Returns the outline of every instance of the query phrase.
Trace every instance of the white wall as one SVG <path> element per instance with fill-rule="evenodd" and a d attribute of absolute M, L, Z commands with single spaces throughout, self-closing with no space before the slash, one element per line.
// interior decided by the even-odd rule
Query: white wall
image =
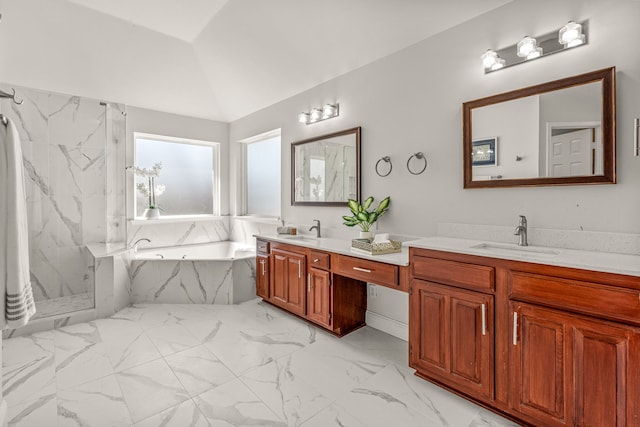
<path fill-rule="evenodd" d="M 391 210 L 381 221 L 380 228 L 406 234 L 433 235 L 438 221 L 504 225 L 515 225 L 519 214 L 526 214 L 532 227 L 639 233 L 640 200 L 637 184 L 640 180 L 640 159 L 631 156 L 633 118 L 640 115 L 640 58 L 619 41 L 640 39 L 640 28 L 635 22 L 640 13 L 640 1 L 564 1 L 544 0 L 532 2 L 518 0 L 397 53 L 246 117 L 231 123 L 232 165 L 237 151 L 235 141 L 275 128 L 282 128 L 283 216 L 292 223 L 309 223 L 313 217 L 322 220 L 324 228 L 344 229 L 340 219 L 346 208 L 291 207 L 290 202 L 290 142 L 356 126 L 362 126 L 362 195 L 392 196 Z M 463 190 L 461 104 L 466 101 L 610 66 L 617 66 L 617 103 L 618 185 L 488 189 Z M 515 43 L 525 34 L 543 34 L 558 28 L 571 19 L 589 21 L 589 45 L 485 75 L 479 57 L 488 47 L 501 48 Z M 340 117 L 308 126 L 297 123 L 297 113 L 329 102 L 340 102 Z M 424 175 L 412 176 L 405 168 L 406 159 L 415 151 L 424 151 L 430 165 Z M 385 155 L 391 156 L 395 168 L 388 178 L 379 178 L 374 171 L 375 161 Z M 234 169 L 231 180 L 237 181 Z"/>
<path fill-rule="evenodd" d="M 427 236 L 435 234 L 437 222 L 467 223 L 515 227 L 519 213 L 527 215 L 531 227 L 554 229 L 640 233 L 638 185 L 640 181 L 640 158 L 631 157 L 633 118 L 640 115 L 640 55 L 625 48 L 621 40 L 640 40 L 640 26 L 635 24 L 640 12 L 639 1 L 569 1 L 542 0 L 534 2 L 517 0 L 512 3 L 383 59 L 231 123 L 232 165 L 236 163 L 238 153 L 236 141 L 276 128 L 282 128 L 282 215 L 290 224 L 310 224 L 313 218 L 321 219 L 324 230 L 335 235 L 351 232 L 342 225 L 341 216 L 347 213 L 347 208 L 294 207 L 290 205 L 290 142 L 357 126 L 362 126 L 362 196 L 374 195 L 378 201 L 389 194 L 392 199 L 390 210 L 379 222 L 379 229 L 395 233 Z M 521 188 L 463 189 L 461 107 L 463 102 L 611 66 L 617 66 L 617 168 L 618 184 Z M 516 43 L 525 34 L 542 34 L 555 30 L 571 19 L 589 21 L 589 42 L 586 46 L 485 75 L 479 57 L 488 48 L 499 49 Z M 406 299 L 381 292 L 377 298 L 370 299 L 367 319 L 392 319 L 382 328 L 399 336 L 398 325 L 407 321 Z M 297 123 L 297 113 L 335 101 L 340 103 L 340 117 L 308 126 Z M 424 151 L 430 164 L 424 175 L 412 176 L 405 167 L 407 159 L 416 151 Z M 374 168 L 375 162 L 385 154 L 392 158 L 393 172 L 386 178 L 377 177 Z M 232 190 L 238 181 L 237 168 L 231 167 Z M 234 210 L 239 203 L 231 196 L 231 205 Z"/>

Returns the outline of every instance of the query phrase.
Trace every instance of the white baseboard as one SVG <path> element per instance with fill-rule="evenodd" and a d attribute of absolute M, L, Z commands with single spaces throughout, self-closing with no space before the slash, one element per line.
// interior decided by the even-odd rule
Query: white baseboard
<path fill-rule="evenodd" d="M 382 331 L 405 341 L 408 341 L 408 324 L 396 320 L 380 314 L 370 311 L 366 311 L 366 315 L 365 320 L 367 325 L 375 329 Z"/>
<path fill-rule="evenodd" d="M 7 427 L 8 423 L 8 412 L 7 403 L 5 399 L 2 399 L 2 401 L 0 404 L 0 426 L 5 427 Z"/>

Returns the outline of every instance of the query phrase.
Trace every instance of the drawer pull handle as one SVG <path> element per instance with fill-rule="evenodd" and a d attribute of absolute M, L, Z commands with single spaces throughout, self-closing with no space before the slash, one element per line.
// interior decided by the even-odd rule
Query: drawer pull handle
<path fill-rule="evenodd" d="M 485 336 L 487 332 L 486 312 L 486 305 L 483 303 L 481 306 L 482 326 L 482 335 Z"/>
<path fill-rule="evenodd" d="M 312 261 L 315 263 L 319 262 L 319 260 L 320 259 L 316 258 Z"/>
<path fill-rule="evenodd" d="M 517 327 L 518 329 L 518 314 L 519 313 L 515 312 L 513 314 L 513 345 L 516 346 L 517 346 L 518 334 Z"/>
<path fill-rule="evenodd" d="M 311 275 L 312 274 L 308 273 L 308 291 L 310 294 L 311 290 Z"/>
<path fill-rule="evenodd" d="M 261 260 L 260 263 L 262 267 L 262 274 L 264 277 L 265 273 L 265 260 Z"/>
<path fill-rule="evenodd" d="M 299 279 L 302 278 L 301 273 L 301 262 L 302 261 L 298 260 L 298 277 Z"/>
<path fill-rule="evenodd" d="M 354 270 L 362 272 L 371 273 L 372 271 L 373 270 L 367 269 L 366 269 L 358 267 L 353 267 L 353 271 Z"/>

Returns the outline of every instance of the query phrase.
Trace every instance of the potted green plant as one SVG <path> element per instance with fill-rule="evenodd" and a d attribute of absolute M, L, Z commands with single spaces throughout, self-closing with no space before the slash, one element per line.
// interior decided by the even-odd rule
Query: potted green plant
<path fill-rule="evenodd" d="M 374 197 L 370 196 L 361 205 L 357 200 L 349 199 L 348 204 L 353 216 L 343 216 L 344 224 L 345 226 L 352 227 L 357 225 L 361 227 L 360 238 L 372 238 L 372 233 L 370 230 L 371 226 L 388 210 L 390 202 L 390 197 L 387 197 L 381 201 L 375 209 L 369 210 L 374 201 Z"/>

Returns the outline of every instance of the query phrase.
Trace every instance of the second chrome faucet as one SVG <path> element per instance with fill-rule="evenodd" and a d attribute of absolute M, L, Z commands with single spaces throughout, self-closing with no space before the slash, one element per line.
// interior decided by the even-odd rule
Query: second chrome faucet
<path fill-rule="evenodd" d="M 316 230 L 316 237 L 319 238 L 321 237 L 321 228 L 320 221 L 316 219 L 314 220 L 313 220 L 316 224 L 309 229 L 309 231 Z"/>
<path fill-rule="evenodd" d="M 527 220 L 525 216 L 520 214 L 519 219 L 519 224 L 516 228 L 514 234 L 519 236 L 519 240 L 518 245 L 521 246 L 528 246 L 527 237 Z"/>

